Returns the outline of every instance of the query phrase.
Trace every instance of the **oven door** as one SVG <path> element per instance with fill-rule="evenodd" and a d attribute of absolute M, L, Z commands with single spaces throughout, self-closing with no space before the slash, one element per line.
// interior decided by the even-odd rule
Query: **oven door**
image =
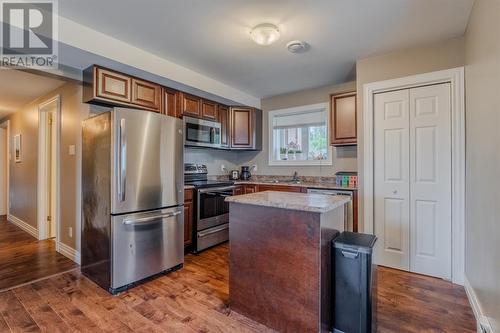
<path fill-rule="evenodd" d="M 217 122 L 210 121 L 193 118 L 189 117 L 185 117 L 185 146 L 198 146 L 205 147 L 220 148 L 221 144 L 221 124 Z"/>
<path fill-rule="evenodd" d="M 226 197 L 232 196 L 235 186 L 226 186 L 228 187 L 200 189 L 198 190 L 197 211 L 197 231 L 203 230 L 229 222 L 229 204 L 225 201 Z"/>

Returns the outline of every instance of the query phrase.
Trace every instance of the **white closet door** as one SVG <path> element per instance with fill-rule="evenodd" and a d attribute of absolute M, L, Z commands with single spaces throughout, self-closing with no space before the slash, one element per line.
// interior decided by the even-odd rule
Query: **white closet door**
<path fill-rule="evenodd" d="M 441 84 L 410 89 L 410 238 L 410 271 L 451 280 L 451 131 L 451 84 Z"/>
<path fill-rule="evenodd" d="M 374 106 L 374 163 L 374 208 L 375 234 L 378 238 L 375 249 L 375 263 L 382 265 L 409 271 L 409 183 L 409 89 L 379 94 L 375 95 Z"/>

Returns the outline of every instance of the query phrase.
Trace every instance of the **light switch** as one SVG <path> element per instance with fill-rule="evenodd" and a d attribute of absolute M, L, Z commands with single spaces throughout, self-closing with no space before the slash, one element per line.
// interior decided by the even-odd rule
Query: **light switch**
<path fill-rule="evenodd" d="M 75 145 L 70 145 L 69 148 L 69 155 L 75 155 L 76 153 L 76 149 Z"/>

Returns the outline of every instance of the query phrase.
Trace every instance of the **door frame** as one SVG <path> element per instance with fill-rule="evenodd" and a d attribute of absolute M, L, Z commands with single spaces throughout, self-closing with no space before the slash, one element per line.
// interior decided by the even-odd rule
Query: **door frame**
<path fill-rule="evenodd" d="M 10 142 L 10 120 L 7 120 L 1 123 L 0 124 L 0 128 L 5 128 L 6 130 L 6 155 L 7 159 L 6 176 L 6 206 L 7 204 L 6 210 L 6 214 L 8 218 L 10 215 L 10 163 L 11 159 L 10 150 L 11 145 Z"/>
<path fill-rule="evenodd" d="M 55 145 L 56 163 L 51 167 L 55 168 L 55 187 L 51 190 L 55 192 L 54 212 L 53 217 L 56 227 L 56 251 L 59 251 L 60 227 L 60 136 L 61 106 L 59 94 L 37 105 L 38 107 L 39 124 L 38 129 L 38 170 L 37 205 L 37 218 L 38 240 L 48 239 L 46 218 L 47 214 L 47 199 L 46 194 L 48 185 L 45 180 L 47 160 L 45 138 L 47 122 L 44 108 L 54 103 L 56 104 L 55 117 Z"/>
<path fill-rule="evenodd" d="M 452 283 L 463 285 L 464 281 L 465 239 L 464 231 L 465 227 L 465 91 L 464 66 L 450 69 L 377 82 L 363 84 L 363 164 L 362 180 L 363 192 L 363 217 L 364 233 L 374 234 L 374 118 L 374 94 L 403 89 L 408 89 L 428 85 L 451 83 L 451 112 L 452 176 L 452 240 Z"/>

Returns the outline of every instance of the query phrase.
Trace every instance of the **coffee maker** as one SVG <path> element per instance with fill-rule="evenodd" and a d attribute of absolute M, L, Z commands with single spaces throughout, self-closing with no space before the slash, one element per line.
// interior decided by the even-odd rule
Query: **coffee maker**
<path fill-rule="evenodd" d="M 248 166 L 242 166 L 241 168 L 240 179 L 243 180 L 249 180 L 251 177 L 251 168 Z"/>

